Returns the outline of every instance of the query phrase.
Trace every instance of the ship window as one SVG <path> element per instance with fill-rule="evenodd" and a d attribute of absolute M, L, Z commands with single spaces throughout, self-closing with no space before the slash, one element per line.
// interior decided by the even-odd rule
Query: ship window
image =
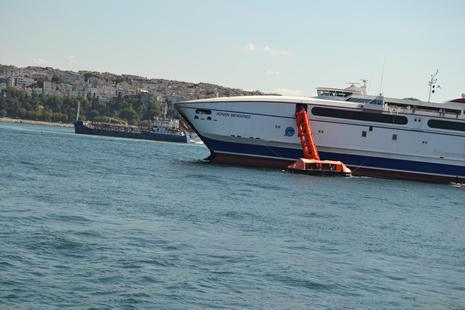
<path fill-rule="evenodd" d="M 352 97 L 345 100 L 348 101 L 358 103 L 366 103 L 371 101 L 373 99 L 367 98 L 352 98 Z"/>
<path fill-rule="evenodd" d="M 376 100 L 372 100 L 370 103 L 370 104 L 377 105 L 383 105 L 383 100 L 375 99 Z"/>
<path fill-rule="evenodd" d="M 201 109 L 197 109 L 196 112 L 196 114 L 211 114 L 211 110 Z"/>
<path fill-rule="evenodd" d="M 367 132 L 366 131 L 362 131 L 362 137 L 366 137 L 367 136 Z"/>
<path fill-rule="evenodd" d="M 365 121 L 394 124 L 405 125 L 408 123 L 408 119 L 406 117 L 398 115 L 389 115 L 377 113 L 372 113 L 355 111 L 318 107 L 313 107 L 312 110 L 312 114 L 317 116 L 321 116 L 345 119 Z"/>
<path fill-rule="evenodd" d="M 195 119 L 199 119 L 199 117 L 197 115 L 193 118 Z"/>
<path fill-rule="evenodd" d="M 207 120 L 211 120 L 211 117 L 207 117 Z"/>
<path fill-rule="evenodd" d="M 392 139 L 393 140 L 397 140 L 397 134 L 393 134 Z"/>
<path fill-rule="evenodd" d="M 318 96 L 324 96 L 341 97 L 348 97 L 348 96 L 352 95 L 352 92 L 347 92 L 332 90 L 317 90 Z"/>
<path fill-rule="evenodd" d="M 431 128 L 444 129 L 448 130 L 461 131 L 465 131 L 465 123 L 439 120 L 437 120 L 432 119 L 428 121 L 428 126 Z"/>

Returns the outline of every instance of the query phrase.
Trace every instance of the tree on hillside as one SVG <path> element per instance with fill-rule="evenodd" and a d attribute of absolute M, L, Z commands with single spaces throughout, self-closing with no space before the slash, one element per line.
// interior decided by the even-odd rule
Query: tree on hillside
<path fill-rule="evenodd" d="M 18 110 L 17 108 L 16 115 L 16 116 L 22 119 L 26 116 L 27 110 L 24 108 L 19 108 Z"/>
<path fill-rule="evenodd" d="M 45 104 L 45 106 L 50 108 L 52 111 L 61 112 L 62 112 L 63 100 L 60 98 L 56 96 L 50 96 L 46 99 Z"/>
<path fill-rule="evenodd" d="M 57 76 L 53 76 L 52 81 L 53 83 L 54 81 L 57 85 L 61 84 L 61 81 L 59 77 Z"/>
<path fill-rule="evenodd" d="M 35 83 L 37 87 L 42 88 L 43 88 L 43 85 L 45 81 L 45 79 L 41 78 L 32 78 L 34 79 L 36 83 Z"/>
<path fill-rule="evenodd" d="M 123 82 L 127 82 L 127 78 L 120 76 L 121 77 L 117 77 L 116 80 L 116 84 Z"/>
<path fill-rule="evenodd" d="M 84 78 L 86 82 L 87 82 L 90 77 L 97 77 L 95 74 L 88 72 L 84 74 Z"/>
<path fill-rule="evenodd" d="M 75 119 L 79 101 L 81 103 L 80 114 L 80 120 L 91 120 L 105 117 L 126 119 L 128 123 L 136 125 L 141 124 L 146 125 L 150 123 L 153 117 L 162 115 L 164 107 L 154 101 L 146 106 L 139 96 L 135 95 L 119 95 L 106 102 L 100 101 L 96 97 L 88 96 L 86 99 L 69 97 L 63 98 L 56 96 L 51 96 L 44 93 L 38 94 L 34 92 L 32 96 L 26 97 L 23 92 L 9 86 L 1 91 L 0 96 L 0 111 L 4 111 L 0 115 L 35 120 L 42 120 L 65 121 Z M 179 118 L 179 115 L 172 105 L 168 107 L 168 117 Z"/>
<path fill-rule="evenodd" d="M 120 117 L 127 120 L 129 124 L 136 124 L 140 121 L 140 117 L 139 116 L 134 110 L 131 106 L 130 108 L 123 109 L 120 114 Z"/>
<path fill-rule="evenodd" d="M 153 117 L 162 115 L 162 107 L 158 104 L 155 102 L 153 102 L 147 106 L 147 109 L 144 115 L 143 114 L 143 119 L 147 120 L 151 120 Z"/>
<path fill-rule="evenodd" d="M 100 113 L 96 110 L 92 110 L 87 113 L 86 114 L 87 119 L 91 120 L 91 121 L 95 119 L 95 118 L 100 116 Z"/>

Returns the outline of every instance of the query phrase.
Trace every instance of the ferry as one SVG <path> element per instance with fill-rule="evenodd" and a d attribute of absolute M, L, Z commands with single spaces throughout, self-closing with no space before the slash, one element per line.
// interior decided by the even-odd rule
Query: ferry
<path fill-rule="evenodd" d="M 284 169 L 304 156 L 296 124 L 296 113 L 303 110 L 307 112 L 311 123 L 315 144 L 322 159 L 342 162 L 352 171 L 352 175 L 443 183 L 456 182 L 465 182 L 465 94 L 461 98 L 441 103 L 426 102 L 413 98 L 401 99 L 368 95 L 366 91 L 366 80 L 362 80 L 365 84 L 360 87 L 354 82 L 346 89 L 322 87 L 317 88 L 317 97 L 256 96 L 226 97 L 179 102 L 175 107 L 209 149 L 211 154 L 206 160 L 217 163 L 257 167 Z"/>

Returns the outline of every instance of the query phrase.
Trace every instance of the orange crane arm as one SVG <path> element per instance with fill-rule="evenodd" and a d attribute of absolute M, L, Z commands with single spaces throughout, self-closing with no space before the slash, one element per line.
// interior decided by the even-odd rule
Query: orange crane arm
<path fill-rule="evenodd" d="M 313 159 L 320 160 L 318 152 L 314 142 L 313 136 L 309 119 L 308 115 L 306 111 L 302 110 L 302 111 L 296 113 L 296 117 L 297 125 L 299 132 L 301 143 L 304 153 L 306 159 Z"/>

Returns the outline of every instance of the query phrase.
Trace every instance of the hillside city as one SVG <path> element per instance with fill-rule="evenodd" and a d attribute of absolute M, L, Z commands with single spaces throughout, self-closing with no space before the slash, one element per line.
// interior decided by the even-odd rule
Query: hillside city
<path fill-rule="evenodd" d="M 139 96 L 146 105 L 155 101 L 159 104 L 174 104 L 181 101 L 220 97 L 265 95 L 259 91 L 247 91 L 240 89 L 235 89 L 207 83 L 192 83 L 172 80 L 158 79 L 151 79 L 134 75 L 119 75 L 106 72 L 101 72 L 81 70 L 77 72 L 60 70 L 49 67 L 29 66 L 22 69 L 12 65 L 0 65 L 0 92 L 8 86 L 14 87 L 29 96 L 33 93 L 57 96 L 61 98 L 72 97 L 85 99 L 89 96 L 97 98 L 99 102 L 106 102 L 115 97 L 129 95 Z"/>

